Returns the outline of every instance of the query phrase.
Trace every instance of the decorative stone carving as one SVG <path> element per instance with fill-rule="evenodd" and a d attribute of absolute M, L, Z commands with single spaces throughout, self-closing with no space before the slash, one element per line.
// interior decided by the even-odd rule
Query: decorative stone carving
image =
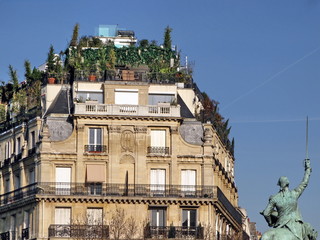
<path fill-rule="evenodd" d="M 120 164 L 127 164 L 125 163 L 134 164 L 135 162 L 135 160 L 133 156 L 128 154 L 126 154 L 122 156 L 120 160 Z"/>
<path fill-rule="evenodd" d="M 204 135 L 204 143 L 206 144 L 210 144 L 212 143 L 213 135 L 210 129 L 209 128 L 205 128 Z"/>
<path fill-rule="evenodd" d="M 178 127 L 171 127 L 170 130 L 172 134 L 177 134 L 178 132 Z"/>
<path fill-rule="evenodd" d="M 79 132 L 83 132 L 84 130 L 84 125 L 77 125 L 77 129 Z"/>
<path fill-rule="evenodd" d="M 117 125 L 113 125 L 109 126 L 109 132 L 112 133 L 120 133 L 121 131 L 121 127 Z"/>
<path fill-rule="evenodd" d="M 141 126 L 135 126 L 134 129 L 135 132 L 140 133 L 146 133 L 147 131 L 147 127 Z"/>
<path fill-rule="evenodd" d="M 124 130 L 121 135 L 121 143 L 122 151 L 129 152 L 133 152 L 135 143 L 134 135 L 132 131 L 128 130 Z"/>

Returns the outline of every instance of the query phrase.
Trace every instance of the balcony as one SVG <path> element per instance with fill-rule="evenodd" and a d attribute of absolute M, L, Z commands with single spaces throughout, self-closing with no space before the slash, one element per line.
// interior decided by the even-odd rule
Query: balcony
<path fill-rule="evenodd" d="M 139 116 L 160 117 L 180 117 L 180 106 L 162 105 L 117 105 L 107 104 L 85 103 L 76 103 L 75 108 L 74 115 L 100 115 L 133 116 Z"/>
<path fill-rule="evenodd" d="M 19 200 L 36 194 L 38 190 L 37 185 L 36 183 L 29 185 L 1 195 L 0 196 L 0 206 L 4 206 L 2 205 L 13 203 Z"/>
<path fill-rule="evenodd" d="M 105 153 L 107 150 L 107 146 L 105 145 L 85 145 L 85 152 L 92 153 Z"/>
<path fill-rule="evenodd" d="M 36 153 L 36 147 L 34 147 L 28 150 L 28 154 L 29 156 Z"/>
<path fill-rule="evenodd" d="M 11 161 L 11 158 L 8 158 L 4 160 L 3 166 L 7 166 L 10 165 Z"/>
<path fill-rule="evenodd" d="M 25 228 L 23 229 L 22 230 L 22 234 L 21 237 L 22 235 L 22 240 L 30 239 L 29 238 L 29 228 Z"/>
<path fill-rule="evenodd" d="M 0 237 L 1 235 L 1 240 L 10 240 L 10 231 L 6 231 L 8 232 L 1 233 L 1 234 Z"/>
<path fill-rule="evenodd" d="M 49 237 L 69 238 L 78 239 L 109 239 L 109 226 L 105 225 L 88 225 L 73 224 L 69 225 L 50 225 L 49 228 Z"/>
<path fill-rule="evenodd" d="M 230 214 L 240 225 L 242 221 L 241 215 L 225 196 L 218 186 L 185 185 L 173 185 L 139 184 L 117 184 L 103 183 L 93 186 L 92 184 L 84 183 L 67 183 L 45 182 L 41 183 L 35 183 L 4 194 L 0 196 L 0 207 L 17 202 L 30 196 L 41 195 L 62 196 L 105 197 L 120 198 L 124 197 L 139 198 L 170 198 L 183 199 L 188 198 L 195 199 L 199 198 L 204 199 L 213 200 L 221 207 L 230 213 Z"/>
<path fill-rule="evenodd" d="M 151 226 L 147 226 L 144 231 L 145 238 L 155 238 L 160 239 L 158 238 L 165 239 L 171 238 L 178 239 L 204 239 L 204 228 L 200 226 L 196 227 L 190 227 L 172 226 L 166 227 L 160 226 L 162 227 Z"/>
<path fill-rule="evenodd" d="M 151 147 L 151 146 L 147 148 L 147 152 L 148 154 L 157 155 L 168 155 L 170 154 L 169 149 L 169 147 Z"/>
<path fill-rule="evenodd" d="M 14 161 L 17 162 L 22 159 L 22 153 L 21 152 L 17 154 L 14 156 Z"/>

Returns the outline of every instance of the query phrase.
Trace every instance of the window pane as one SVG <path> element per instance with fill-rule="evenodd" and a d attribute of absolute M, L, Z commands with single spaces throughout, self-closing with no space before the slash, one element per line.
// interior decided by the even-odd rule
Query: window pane
<path fill-rule="evenodd" d="M 94 128 L 90 128 L 89 131 L 89 143 L 90 145 L 94 145 L 95 141 L 94 142 L 95 136 L 95 129 Z"/>
<path fill-rule="evenodd" d="M 182 226 L 184 227 L 188 227 L 188 211 L 187 210 L 183 210 L 182 215 Z"/>
<path fill-rule="evenodd" d="M 97 140 L 96 138 L 96 144 L 98 145 L 102 145 L 102 129 L 98 128 L 97 130 L 96 128 L 97 138 L 96 136 Z"/>
<path fill-rule="evenodd" d="M 151 210 L 150 208 L 151 216 L 151 226 L 159 227 L 160 226 L 166 226 L 166 209 L 162 208 L 152 208 Z"/>
<path fill-rule="evenodd" d="M 60 225 L 66 224 L 70 224 L 71 213 L 71 209 L 69 208 L 55 208 L 55 224 L 62 224 Z"/>
<path fill-rule="evenodd" d="M 190 225 L 188 226 L 192 227 L 195 227 L 196 225 L 196 210 L 189 210 L 190 212 Z"/>
<path fill-rule="evenodd" d="M 154 147 L 166 147 L 166 143 L 165 139 L 166 135 L 166 131 L 164 130 L 151 130 L 151 146 Z"/>
<path fill-rule="evenodd" d="M 88 225 L 97 225 L 102 224 L 103 210 L 102 208 L 89 208 L 88 207 L 87 212 Z"/>

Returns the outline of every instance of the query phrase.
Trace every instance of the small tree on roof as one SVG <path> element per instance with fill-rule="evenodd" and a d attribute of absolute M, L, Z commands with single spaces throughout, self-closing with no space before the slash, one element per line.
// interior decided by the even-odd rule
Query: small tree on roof
<path fill-rule="evenodd" d="M 171 38 L 171 34 L 172 30 L 168 25 L 165 29 L 164 37 L 164 41 L 163 45 L 165 49 L 166 48 L 171 49 L 172 43 Z"/>
<path fill-rule="evenodd" d="M 78 23 L 74 26 L 72 38 L 70 44 L 70 46 L 77 46 L 78 42 L 78 35 L 79 29 L 79 25 Z"/>

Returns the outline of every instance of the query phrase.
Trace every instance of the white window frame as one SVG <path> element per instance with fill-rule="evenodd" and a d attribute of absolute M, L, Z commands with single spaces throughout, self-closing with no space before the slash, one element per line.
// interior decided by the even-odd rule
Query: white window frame
<path fill-rule="evenodd" d="M 184 194 L 189 195 L 194 195 L 196 190 L 197 178 L 197 171 L 194 169 L 182 169 L 180 173 L 181 173 L 181 189 Z"/>
<path fill-rule="evenodd" d="M 56 170 L 56 194 L 59 195 L 70 195 L 71 185 L 71 181 L 72 171 L 71 167 L 63 167 L 57 166 L 55 170 Z"/>
<path fill-rule="evenodd" d="M 103 129 L 98 127 L 90 127 L 88 130 L 88 144 L 91 145 L 97 146 L 98 145 L 103 145 Z M 98 133 L 100 129 L 100 144 L 99 141 Z M 91 137 L 93 133 L 93 142 L 91 142 Z"/>
<path fill-rule="evenodd" d="M 150 190 L 151 190 L 153 194 L 160 195 L 164 195 L 165 193 L 166 175 L 166 169 L 150 169 L 150 185 L 151 183 Z"/>
<path fill-rule="evenodd" d="M 87 224 L 90 225 L 102 225 L 103 223 L 103 208 L 87 208 L 86 212 L 87 220 Z"/>

